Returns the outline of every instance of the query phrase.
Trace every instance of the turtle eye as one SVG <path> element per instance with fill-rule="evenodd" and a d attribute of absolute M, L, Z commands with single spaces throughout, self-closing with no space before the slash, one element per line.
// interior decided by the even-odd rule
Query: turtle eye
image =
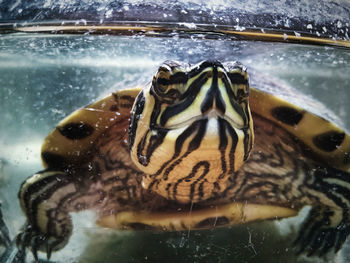
<path fill-rule="evenodd" d="M 238 102 L 241 103 L 247 100 L 249 96 L 249 87 L 248 74 L 246 69 L 243 65 L 238 62 L 230 62 L 225 64 L 225 68 L 227 72 L 227 75 L 231 83 L 231 86 Z"/>
<path fill-rule="evenodd" d="M 162 94 L 166 93 L 170 83 L 170 79 L 171 73 L 168 67 L 160 66 L 158 70 L 154 77 L 153 82 L 154 89 L 160 94 Z"/>
<path fill-rule="evenodd" d="M 159 68 L 153 79 L 152 84 L 152 88 L 151 88 L 154 92 L 158 100 L 162 102 L 170 104 L 173 103 L 180 98 L 183 92 L 183 88 L 186 83 L 188 79 L 187 75 L 182 66 L 183 65 L 173 61 L 165 61 Z"/>

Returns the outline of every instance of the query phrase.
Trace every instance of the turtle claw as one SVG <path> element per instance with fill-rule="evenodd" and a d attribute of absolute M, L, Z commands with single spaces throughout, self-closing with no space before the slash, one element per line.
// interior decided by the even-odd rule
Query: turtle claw
<path fill-rule="evenodd" d="M 50 260 L 52 252 L 52 247 L 48 244 L 50 243 L 46 243 L 46 251 L 47 259 Z"/>
<path fill-rule="evenodd" d="M 54 245 L 57 241 L 55 237 L 48 237 L 47 235 L 41 234 L 37 232 L 29 225 L 27 225 L 21 233 L 19 233 L 16 239 L 17 246 L 21 249 L 25 250 L 27 248 L 31 251 L 35 260 L 35 261 L 39 262 L 38 251 L 42 251 L 46 252 L 47 260 L 50 260 L 51 255 L 53 250 L 54 250 Z"/>
<path fill-rule="evenodd" d="M 34 257 L 35 261 L 38 261 L 38 257 L 37 250 L 33 248 L 31 250 Z"/>

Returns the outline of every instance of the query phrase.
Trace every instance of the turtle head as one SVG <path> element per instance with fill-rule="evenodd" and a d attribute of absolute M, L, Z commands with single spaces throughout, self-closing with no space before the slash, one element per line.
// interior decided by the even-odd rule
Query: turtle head
<path fill-rule="evenodd" d="M 226 182 L 230 175 L 240 167 L 248 157 L 252 147 L 253 137 L 253 126 L 248 101 L 249 92 L 248 75 L 244 66 L 237 62 L 221 63 L 217 61 L 204 61 L 192 66 L 188 64 L 171 61 L 166 61 L 159 68 L 153 78 L 152 83 L 141 91 L 135 101 L 131 114 L 129 133 L 129 142 L 131 157 L 138 168 L 145 173 L 143 180 L 143 187 L 154 191 L 168 199 L 184 202 L 196 202 L 210 198 L 217 192 L 222 192 L 226 187 Z"/>

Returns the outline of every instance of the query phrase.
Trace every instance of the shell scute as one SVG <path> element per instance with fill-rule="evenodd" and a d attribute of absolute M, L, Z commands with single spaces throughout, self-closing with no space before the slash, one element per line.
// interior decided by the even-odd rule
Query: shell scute
<path fill-rule="evenodd" d="M 340 127 L 323 116 L 319 116 L 316 114 L 291 103 L 279 97 L 278 91 L 276 87 L 276 94 L 274 94 L 253 87 L 251 90 L 250 101 L 250 105 L 252 112 L 266 118 L 287 131 L 300 141 L 307 146 L 306 151 L 311 152 L 316 159 L 325 163 L 330 166 L 346 171 L 350 172 L 350 163 L 342 161 L 347 159 L 347 155 L 350 151 L 350 135 Z M 306 102 L 311 99 L 306 97 Z M 297 95 L 301 98 L 300 94 Z"/>
<path fill-rule="evenodd" d="M 313 143 L 320 149 L 327 152 L 331 152 L 337 149 L 343 142 L 346 136 L 344 132 L 334 131 L 329 131 L 325 133 L 323 133 L 318 135 L 313 138 Z"/>
<path fill-rule="evenodd" d="M 282 106 L 278 106 L 280 107 L 273 108 L 271 112 L 272 116 L 283 123 L 291 126 L 296 125 L 300 122 L 303 117 L 303 112 L 301 112 L 293 108 Z"/>
<path fill-rule="evenodd" d="M 91 135 L 94 131 L 96 129 L 90 125 L 86 123 L 82 122 L 70 122 L 61 127 L 57 127 L 57 128 L 61 134 L 62 135 L 67 138 L 73 140 L 80 140 Z"/>
<path fill-rule="evenodd" d="M 60 122 L 58 126 L 46 137 L 41 150 L 44 167 L 49 168 L 60 166 L 63 164 L 76 164 L 85 160 L 90 156 L 92 148 L 100 136 L 111 126 L 119 122 L 124 123 L 125 118 L 129 118 L 133 101 L 142 88 L 137 87 L 132 89 L 126 89 L 118 91 L 98 101 L 83 108 L 79 109 Z"/>

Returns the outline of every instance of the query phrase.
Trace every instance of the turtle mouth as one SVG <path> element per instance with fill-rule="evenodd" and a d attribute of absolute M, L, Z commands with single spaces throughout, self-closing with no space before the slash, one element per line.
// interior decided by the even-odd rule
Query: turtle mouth
<path fill-rule="evenodd" d="M 184 121 L 170 125 L 167 125 L 165 128 L 172 130 L 178 129 L 190 126 L 193 123 L 199 120 L 208 119 L 208 120 L 212 119 L 216 119 L 218 120 L 220 118 L 226 120 L 233 127 L 239 129 L 244 129 L 243 125 L 239 123 L 229 116 L 214 108 L 206 112 L 189 118 Z"/>

